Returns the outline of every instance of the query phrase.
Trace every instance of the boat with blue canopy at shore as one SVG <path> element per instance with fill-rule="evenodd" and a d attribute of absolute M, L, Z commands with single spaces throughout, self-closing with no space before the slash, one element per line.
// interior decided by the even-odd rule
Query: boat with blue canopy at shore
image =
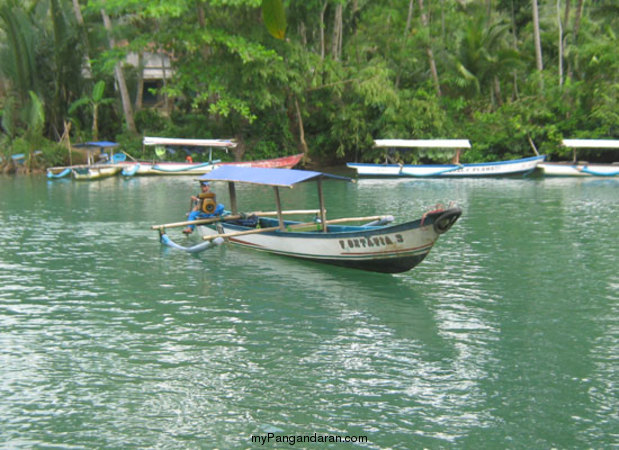
<path fill-rule="evenodd" d="M 203 243 L 190 247 L 183 247 L 173 242 L 166 232 L 167 228 L 196 224 L 206 242 L 228 242 L 241 246 L 275 254 L 370 271 L 388 273 L 404 272 L 416 267 L 429 253 L 439 236 L 447 232 L 463 213 L 459 207 L 437 207 L 414 220 L 392 225 L 393 216 L 374 216 L 327 219 L 323 193 L 324 180 L 354 181 L 349 178 L 320 172 L 290 169 L 252 168 L 224 166 L 202 176 L 199 181 L 226 182 L 228 186 L 231 210 L 225 215 L 197 220 L 152 226 L 152 229 L 158 230 L 163 244 L 189 251 L 201 251 L 208 247 Z M 236 182 L 273 187 L 276 210 L 268 212 L 239 213 L 236 195 Z M 317 183 L 318 210 L 282 210 L 280 188 L 292 188 L 304 182 L 313 182 Z M 284 219 L 289 215 L 313 215 L 311 219 L 305 221 Z"/>
<path fill-rule="evenodd" d="M 50 179 L 62 178 L 71 176 L 76 180 L 94 180 L 113 176 L 121 172 L 122 168 L 117 164 L 125 160 L 126 156 L 124 153 L 114 153 L 114 149 L 120 144 L 109 141 L 93 141 L 74 145 L 74 148 L 85 152 L 87 163 L 83 164 L 65 166 L 51 167 L 47 169 L 47 177 Z"/>
<path fill-rule="evenodd" d="M 579 161 L 577 157 L 577 149 L 600 150 L 607 150 L 612 149 L 619 150 L 619 140 L 605 139 L 562 139 L 562 146 L 572 148 L 573 150 L 573 160 L 570 162 L 545 162 L 538 165 L 544 176 L 555 177 L 619 177 L 619 162 L 609 163 L 590 163 L 586 161 Z"/>
<path fill-rule="evenodd" d="M 157 158 L 150 161 L 139 161 L 124 151 L 113 152 L 119 144 L 108 141 L 89 142 L 75 145 L 74 149 L 81 149 L 86 152 L 87 164 L 52 167 L 47 169 L 47 177 L 51 179 L 64 178 L 70 175 L 77 180 L 93 180 L 120 174 L 126 177 L 149 175 L 192 175 L 199 176 L 220 166 L 227 165 L 254 167 L 292 168 L 302 160 L 303 153 L 268 159 L 224 162 L 213 159 L 213 149 L 218 148 L 227 151 L 237 145 L 232 139 L 194 139 L 155 137 L 144 137 L 143 146 L 155 146 L 155 153 Z M 188 158 L 184 161 L 164 161 L 166 154 L 175 152 L 174 147 L 182 149 L 189 153 L 194 151 L 198 152 L 208 148 L 208 162 L 194 162 Z"/>
<path fill-rule="evenodd" d="M 363 163 L 351 162 L 347 163 L 347 167 L 355 170 L 358 176 L 379 177 L 412 177 L 427 178 L 438 177 L 442 178 L 451 177 L 492 177 L 507 176 L 532 173 L 539 163 L 544 161 L 545 156 L 541 155 L 513 160 L 479 163 L 459 163 L 461 149 L 472 148 L 468 139 L 424 139 L 420 140 L 402 139 L 383 139 L 374 141 L 375 147 L 393 150 L 403 148 L 427 148 L 452 149 L 456 151 L 454 164 L 397 164 L 385 162 L 384 164 Z"/>

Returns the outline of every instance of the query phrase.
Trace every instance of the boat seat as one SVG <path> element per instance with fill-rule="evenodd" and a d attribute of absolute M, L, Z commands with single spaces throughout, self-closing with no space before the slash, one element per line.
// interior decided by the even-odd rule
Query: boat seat
<path fill-rule="evenodd" d="M 115 153 L 112 158 L 112 162 L 116 163 L 120 162 L 124 162 L 126 159 L 126 155 L 123 153 Z"/>

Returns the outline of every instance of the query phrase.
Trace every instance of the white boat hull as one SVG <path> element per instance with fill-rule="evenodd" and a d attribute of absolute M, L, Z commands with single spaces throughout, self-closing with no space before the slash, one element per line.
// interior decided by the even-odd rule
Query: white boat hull
<path fill-rule="evenodd" d="M 619 177 L 619 164 L 607 164 L 569 163 L 560 163 L 542 163 L 538 165 L 542 172 L 545 176 L 556 177 Z"/>
<path fill-rule="evenodd" d="M 317 229 L 318 225 L 311 231 L 274 231 L 251 234 L 228 238 L 231 243 L 261 251 L 292 257 L 372 271 L 388 273 L 404 272 L 413 268 L 427 256 L 439 236 L 448 230 L 462 213 L 457 207 L 446 211 L 438 211 L 426 214 L 423 219 L 396 225 L 367 227 L 330 225 L 327 234 Z M 220 222 L 215 225 L 198 227 L 203 235 L 209 235 L 247 231 L 247 227 L 226 222 Z M 277 224 L 277 220 L 261 218 L 261 226 L 268 227 Z M 295 222 L 285 222 L 288 226 Z"/>
<path fill-rule="evenodd" d="M 347 166 L 357 171 L 358 176 L 393 177 L 418 177 L 422 178 L 437 177 L 473 177 L 506 176 L 527 173 L 535 170 L 538 164 L 545 160 L 545 156 L 537 156 L 533 157 L 515 160 L 486 163 L 462 164 L 430 165 L 413 165 L 353 163 L 348 163 Z"/>

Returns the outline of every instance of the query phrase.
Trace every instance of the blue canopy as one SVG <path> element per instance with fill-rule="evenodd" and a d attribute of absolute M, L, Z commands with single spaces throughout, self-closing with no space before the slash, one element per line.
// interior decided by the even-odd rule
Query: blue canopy
<path fill-rule="evenodd" d="M 312 171 L 275 168 L 259 168 L 243 167 L 231 165 L 224 165 L 202 176 L 197 180 L 204 181 L 217 181 L 240 182 L 273 186 L 291 187 L 296 184 L 307 181 L 317 180 L 327 178 L 348 181 L 352 181 L 351 178 Z"/>

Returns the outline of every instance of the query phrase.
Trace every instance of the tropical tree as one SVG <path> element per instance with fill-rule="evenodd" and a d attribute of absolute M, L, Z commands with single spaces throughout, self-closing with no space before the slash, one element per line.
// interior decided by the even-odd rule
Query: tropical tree
<path fill-rule="evenodd" d="M 93 87 L 91 95 L 82 97 L 71 104 L 67 113 L 72 114 L 82 107 L 86 107 L 90 109 L 92 113 L 92 137 L 94 141 L 98 140 L 99 130 L 99 110 L 100 106 L 111 103 L 115 100 L 112 98 L 104 98 L 105 88 L 105 81 L 98 81 Z"/>
<path fill-rule="evenodd" d="M 501 83 L 508 83 L 514 72 L 523 67 L 522 62 L 523 56 L 510 44 L 509 24 L 500 18 L 495 23 L 483 16 L 477 15 L 464 27 L 462 36 L 458 41 L 458 46 L 454 56 L 454 68 L 450 72 L 453 84 L 467 92 L 470 100 L 478 94 L 488 95 L 490 105 L 496 106 L 502 103 Z"/>

